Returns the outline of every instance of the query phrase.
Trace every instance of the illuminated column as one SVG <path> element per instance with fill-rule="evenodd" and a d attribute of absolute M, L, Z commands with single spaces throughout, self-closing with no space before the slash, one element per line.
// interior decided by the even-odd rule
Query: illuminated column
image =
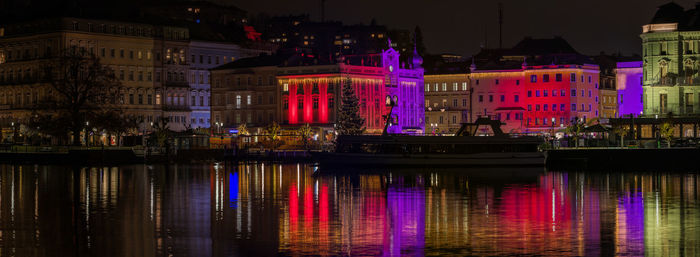
<path fill-rule="evenodd" d="M 318 113 L 319 117 L 318 119 L 319 123 L 327 123 L 328 121 L 328 96 L 327 92 L 328 86 L 328 80 L 332 78 L 326 78 L 320 81 L 319 82 L 319 106 Z"/>
<path fill-rule="evenodd" d="M 304 94 L 303 100 L 304 104 L 303 109 L 303 122 L 306 123 L 312 123 L 313 117 L 312 95 L 312 89 L 313 81 L 317 79 L 318 78 L 313 78 L 310 80 L 305 80 L 306 83 L 303 84 Z"/>
<path fill-rule="evenodd" d="M 297 80 L 290 80 L 289 83 L 289 88 L 288 113 L 289 124 L 297 124 L 298 122 L 298 117 L 297 113 L 298 111 L 297 102 L 298 104 L 297 95 Z"/>

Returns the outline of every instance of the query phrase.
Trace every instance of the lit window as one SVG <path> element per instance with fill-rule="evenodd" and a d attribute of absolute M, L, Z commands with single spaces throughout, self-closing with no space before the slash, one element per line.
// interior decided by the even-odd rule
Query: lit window
<path fill-rule="evenodd" d="M 462 82 L 462 91 L 466 91 L 467 89 L 467 82 Z"/>
<path fill-rule="evenodd" d="M 283 92 L 288 92 L 289 88 L 288 89 L 288 85 L 289 84 L 285 83 L 283 85 Z"/>

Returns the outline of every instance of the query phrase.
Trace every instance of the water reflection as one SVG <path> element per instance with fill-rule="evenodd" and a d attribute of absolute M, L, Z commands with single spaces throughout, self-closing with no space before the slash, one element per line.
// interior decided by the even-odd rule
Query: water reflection
<path fill-rule="evenodd" d="M 700 207 L 698 200 L 698 174 L 650 173 L 592 173 L 540 172 L 527 179 L 494 178 L 485 180 L 483 174 L 499 172 L 490 170 L 472 172 L 400 171 L 314 176 L 314 168 L 306 165 L 259 164 L 255 165 L 214 165 L 97 167 L 81 168 L 53 166 L 0 166 L 0 255 L 5 256 L 170 256 L 371 255 L 375 256 L 472 255 L 514 255 L 591 256 L 601 255 L 700 256 Z"/>

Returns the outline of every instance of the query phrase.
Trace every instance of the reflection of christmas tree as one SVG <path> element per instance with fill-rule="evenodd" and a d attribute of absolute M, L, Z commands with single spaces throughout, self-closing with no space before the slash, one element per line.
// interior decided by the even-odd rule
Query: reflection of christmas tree
<path fill-rule="evenodd" d="M 343 86 L 343 91 L 341 100 L 342 104 L 339 110 L 337 125 L 337 132 L 341 135 L 359 135 L 363 133 L 365 129 L 364 127 L 365 119 L 359 116 L 359 100 L 355 93 L 355 91 L 352 86 L 350 79 L 347 79 Z"/>

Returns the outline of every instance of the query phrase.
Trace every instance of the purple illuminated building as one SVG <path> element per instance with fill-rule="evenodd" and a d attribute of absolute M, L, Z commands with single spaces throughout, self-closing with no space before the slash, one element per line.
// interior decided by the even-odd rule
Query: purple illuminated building
<path fill-rule="evenodd" d="M 642 84 L 642 61 L 632 61 L 628 62 L 617 62 L 616 75 L 618 110 L 620 117 L 627 117 L 631 114 L 635 116 L 639 116 L 643 110 L 642 93 L 643 95 Z"/>

